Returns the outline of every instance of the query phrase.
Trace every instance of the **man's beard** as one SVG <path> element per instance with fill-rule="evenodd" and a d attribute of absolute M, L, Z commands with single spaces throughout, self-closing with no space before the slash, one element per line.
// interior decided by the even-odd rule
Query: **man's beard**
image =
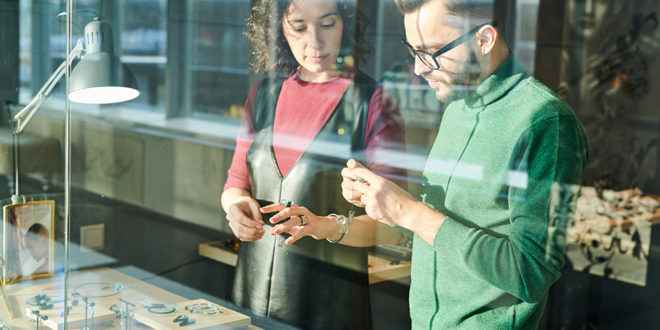
<path fill-rule="evenodd" d="M 469 59 L 465 62 L 453 72 L 449 73 L 449 79 L 441 82 L 448 91 L 448 92 L 440 101 L 447 104 L 457 100 L 469 98 L 474 92 L 478 86 L 479 77 L 481 76 L 481 66 L 477 59 L 476 53 L 472 50 L 470 50 Z M 429 80 L 428 74 L 423 77 Z"/>

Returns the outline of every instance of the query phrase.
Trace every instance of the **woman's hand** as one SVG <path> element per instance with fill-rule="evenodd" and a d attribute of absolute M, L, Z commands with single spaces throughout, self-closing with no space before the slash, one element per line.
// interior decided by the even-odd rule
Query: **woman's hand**
<path fill-rule="evenodd" d="M 260 207 L 257 201 L 250 197 L 246 196 L 242 196 L 234 200 L 227 208 L 227 219 L 229 223 L 229 226 L 236 237 L 242 241 L 255 241 L 261 239 L 264 233 L 262 217 L 259 208 Z"/>
<path fill-rule="evenodd" d="M 310 236 L 317 240 L 329 238 L 332 239 L 338 239 L 340 235 L 339 226 L 334 217 L 320 216 L 315 215 L 305 207 L 293 204 L 288 207 L 284 204 L 280 203 L 275 203 L 261 208 L 261 212 L 266 213 L 279 212 L 270 218 L 270 222 L 277 225 L 270 230 L 270 235 L 277 235 L 285 232 L 291 235 L 284 243 L 291 244 L 303 237 Z"/>

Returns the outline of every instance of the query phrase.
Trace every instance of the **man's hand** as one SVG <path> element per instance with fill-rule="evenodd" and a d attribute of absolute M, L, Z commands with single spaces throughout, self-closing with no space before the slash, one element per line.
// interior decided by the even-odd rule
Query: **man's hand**
<path fill-rule="evenodd" d="M 352 159 L 347 162 L 347 167 L 343 169 L 341 173 L 343 177 L 342 186 L 342 194 L 345 199 L 357 206 L 364 207 L 368 215 L 373 219 L 391 225 L 398 225 L 404 227 L 406 210 L 418 202 L 409 194 L 393 182 L 375 174 L 354 160 Z"/>
<path fill-rule="evenodd" d="M 355 205 L 364 205 L 367 215 L 373 219 L 389 225 L 396 225 L 414 232 L 432 246 L 436 233 L 447 216 L 434 210 L 425 204 L 415 199 L 406 191 L 393 182 L 375 174 L 367 169 L 356 161 L 352 159 L 347 162 L 347 168 L 342 169 L 342 194 L 347 200 Z"/>
<path fill-rule="evenodd" d="M 255 241 L 261 239 L 264 233 L 260 207 L 257 201 L 250 197 L 243 196 L 236 199 L 228 208 L 226 216 L 229 223 L 229 226 L 236 237 L 242 241 Z"/>
<path fill-rule="evenodd" d="M 358 177 L 352 171 L 357 167 L 365 167 L 353 159 L 350 159 L 347 163 L 347 167 L 342 170 L 341 174 L 343 178 L 341 186 L 342 188 L 342 196 L 350 203 L 361 208 L 365 208 L 365 204 L 361 201 L 362 193 L 354 189 Z"/>

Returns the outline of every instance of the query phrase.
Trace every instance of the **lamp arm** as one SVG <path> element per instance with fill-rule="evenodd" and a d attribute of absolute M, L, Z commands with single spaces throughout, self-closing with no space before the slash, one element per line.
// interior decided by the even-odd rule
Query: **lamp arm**
<path fill-rule="evenodd" d="M 44 84 L 39 91 L 24 108 L 23 108 L 14 116 L 12 121 L 14 134 L 20 134 L 24 129 L 41 105 L 64 74 L 67 63 L 70 65 L 76 59 L 80 57 L 84 50 L 82 39 L 79 39 L 69 55 L 68 60 L 63 61 Z"/>

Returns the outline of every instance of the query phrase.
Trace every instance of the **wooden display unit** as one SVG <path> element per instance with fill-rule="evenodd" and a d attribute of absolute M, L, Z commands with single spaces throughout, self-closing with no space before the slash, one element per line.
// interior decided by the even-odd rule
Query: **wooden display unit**
<path fill-rule="evenodd" d="M 182 327 L 174 320 L 179 316 L 184 315 L 195 320 L 194 324 L 184 326 L 184 328 L 197 330 L 202 329 L 217 329 L 218 327 L 227 328 L 247 328 L 250 323 L 250 317 L 210 302 L 204 299 L 199 299 L 195 300 L 187 301 L 178 304 L 178 312 L 167 314 L 153 314 L 143 309 L 136 312 L 135 319 L 139 322 L 156 329 L 181 329 Z M 217 315 L 204 315 L 197 313 L 192 313 L 184 307 L 194 305 L 199 303 L 203 306 L 213 305 L 221 312 Z"/>
<path fill-rule="evenodd" d="M 178 324 L 172 323 L 171 319 L 183 313 L 186 305 L 197 302 L 210 303 L 205 300 L 190 300 L 113 269 L 106 268 L 75 272 L 70 274 L 68 303 L 71 308 L 67 320 L 69 329 L 82 329 L 85 324 L 84 297 L 95 304 L 94 328 L 113 329 L 121 329 L 120 320 L 116 318 L 117 314 L 112 309 L 113 305 L 122 306 L 120 299 L 136 305 L 131 308 L 135 315 L 133 319 L 149 327 L 160 329 L 170 328 L 158 322 L 159 318 L 167 319 L 179 329 Z M 41 328 L 64 329 L 63 311 L 64 279 L 62 273 L 51 277 L 19 282 L 5 286 L 8 303 L 1 300 L 0 318 L 13 329 L 35 329 L 36 325 L 32 311 L 38 308 L 27 304 L 28 299 L 43 293 L 53 298 L 54 304 L 51 309 L 39 310 L 40 314 L 48 316 L 47 320 L 41 321 Z M 189 329 L 206 329 L 212 327 L 251 328 L 249 317 L 214 303 L 222 312 L 220 316 L 202 321 L 202 315 L 196 318 L 198 325 L 185 326 Z M 168 314 L 155 314 L 148 311 L 148 303 L 154 304 L 165 303 L 177 304 L 182 307 L 179 311 Z M 91 316 L 88 312 L 87 326 L 91 328 Z M 79 302 L 72 307 L 74 299 Z"/>
<path fill-rule="evenodd" d="M 409 261 L 401 261 L 395 265 L 389 260 L 372 255 L 368 255 L 368 260 L 369 270 L 368 268 L 369 278 L 369 283 L 372 284 L 395 279 L 404 278 L 410 276 L 411 265 Z M 237 262 L 237 253 L 221 247 L 222 241 L 203 243 L 199 245 L 199 254 L 203 256 L 235 267 Z"/>

